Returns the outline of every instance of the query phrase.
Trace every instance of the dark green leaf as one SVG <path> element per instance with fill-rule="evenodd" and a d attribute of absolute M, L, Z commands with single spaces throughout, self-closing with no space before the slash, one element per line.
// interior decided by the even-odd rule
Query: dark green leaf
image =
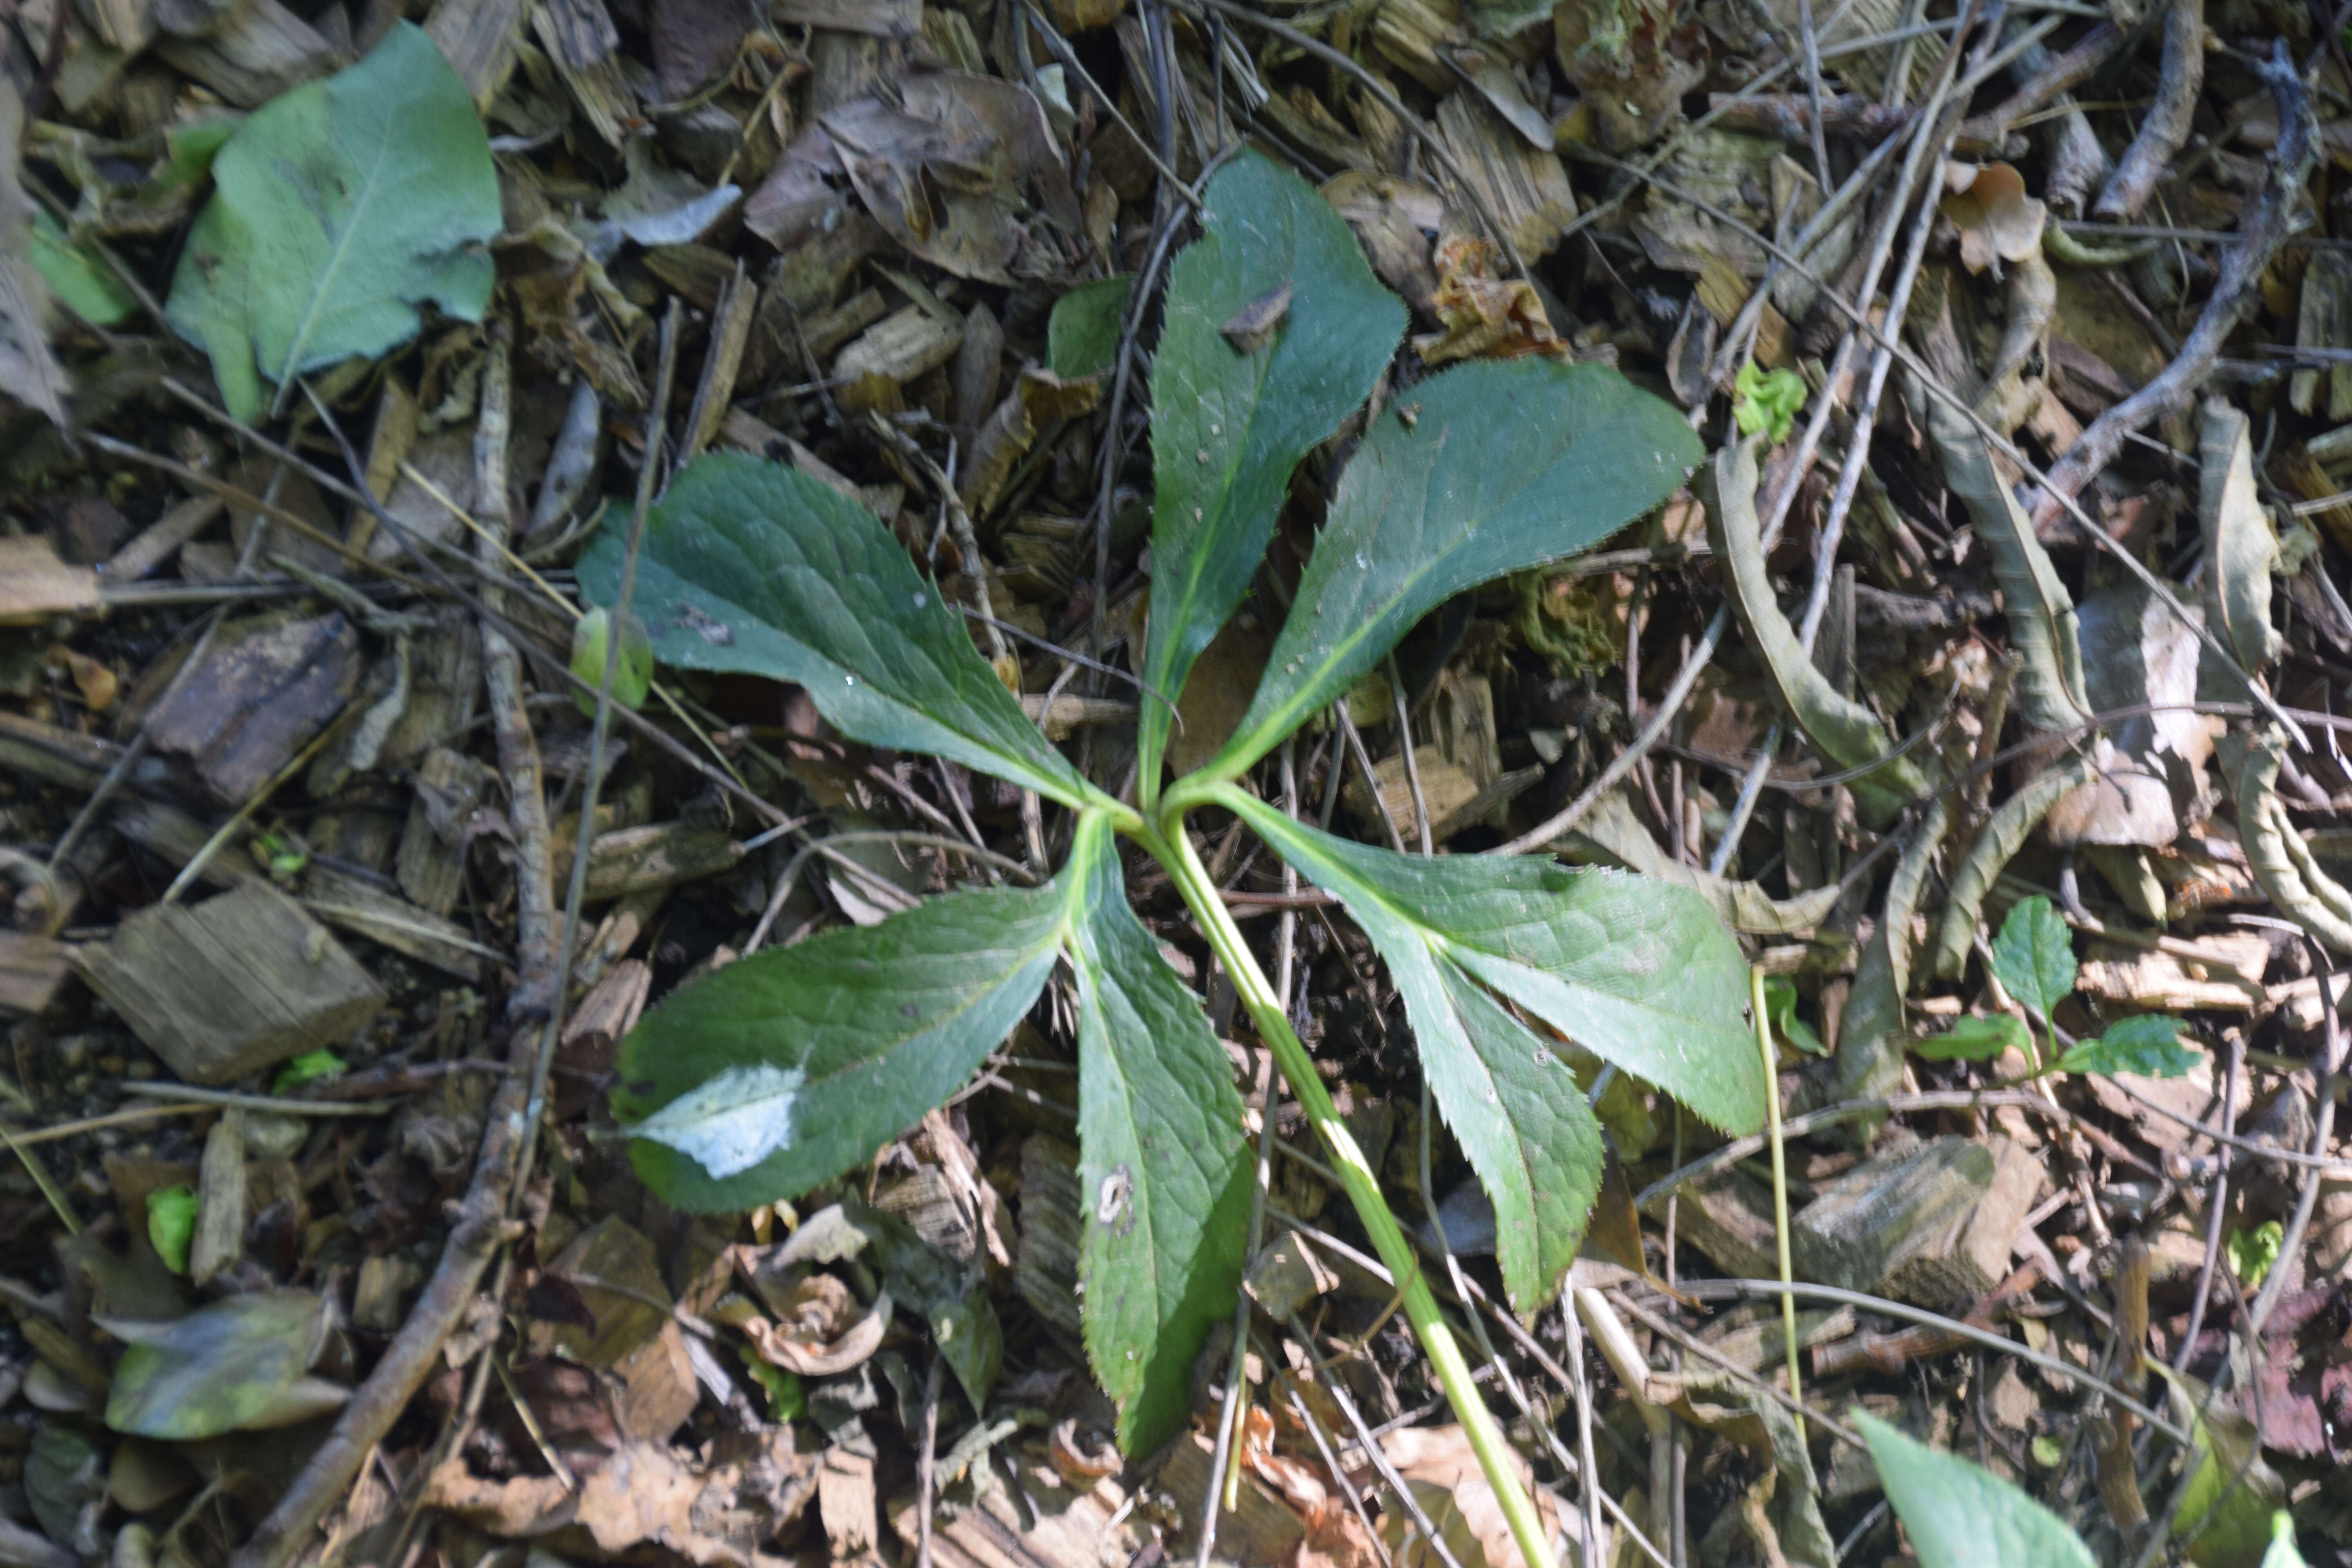
<path fill-rule="evenodd" d="M 1122 274 L 1071 289 L 1055 302 L 1047 321 L 1048 364 L 1055 375 L 1072 381 L 1112 370 L 1133 281 L 1132 274 Z"/>
<path fill-rule="evenodd" d="M 1499 1258 L 1513 1300 L 1524 1310 L 1550 1299 L 1574 1253 L 1600 1174 L 1598 1131 L 1574 1078 L 1548 1042 L 1495 1000 L 1486 987 L 1586 1049 L 1675 1095 L 1711 1121 L 1744 1132 L 1765 1120 L 1761 1067 L 1743 1020 L 1747 973 L 1735 942 L 1687 891 L 1628 875 L 1518 858 L 1403 857 L 1307 829 L 1234 789 L 1218 795 L 1316 883 L 1339 895 L 1389 963 L 1411 1016 L 1433 1090 L 1496 1207 Z"/>
<path fill-rule="evenodd" d="M 1717 1127 L 1738 1135 L 1761 1128 L 1767 1113 L 1760 1062 L 1747 1017 L 1748 965 L 1736 942 L 1697 894 L 1655 879 L 1600 868 L 1574 870 L 1539 858 L 1398 856 L 1307 829 L 1234 790 L 1220 795 L 1286 858 L 1350 903 L 1375 906 L 1511 1002 L 1625 1072 L 1665 1090 Z"/>
<path fill-rule="evenodd" d="M 2008 1014 L 1958 1017 L 1948 1033 L 1916 1043 L 1915 1051 L 1925 1059 L 1984 1061 L 1995 1058 L 2010 1048 L 2029 1052 L 2030 1036 L 2023 1023 Z"/>
<path fill-rule="evenodd" d="M 456 320 L 479 321 L 490 299 L 495 268 L 485 247 L 502 228 L 498 181 L 486 134 L 467 91 L 436 46 L 413 23 L 396 22 L 364 60 L 328 80 L 302 85 L 269 102 L 236 130 L 212 164 L 216 191 L 188 235 L 167 308 L 173 327 L 208 351 L 228 409 L 249 422 L 266 409 L 265 381 L 278 384 L 280 402 L 292 377 L 356 356 L 380 355 L 416 334 L 419 306 L 430 301 Z"/>
<path fill-rule="evenodd" d="M 1088 792 L 1073 767 L 1049 745 L 975 648 L 965 626 L 890 532 L 866 510 L 798 471 L 740 454 L 705 456 L 683 471 L 646 518 L 635 602 L 661 662 L 678 668 L 749 673 L 802 684 L 827 720 L 852 739 L 900 750 L 938 753 L 1076 805 Z M 610 605 L 616 596 L 625 521 L 616 515 L 579 564 L 580 584 L 592 603 Z"/>
<path fill-rule="evenodd" d="M 2013 1485 L 1967 1460 L 1916 1441 L 1887 1423 L 1857 1408 L 1849 1416 L 1866 1442 L 1888 1500 L 1902 1521 L 1920 1568 L 2097 1568 L 2090 1551 L 2064 1522 Z"/>
<path fill-rule="evenodd" d="M 1350 229 L 1310 185 L 1252 151 L 1220 170 L 1207 186 L 1202 237 L 1172 264 L 1151 383 L 1155 499 L 1150 615 L 1143 675 L 1145 687 L 1177 700 L 1192 663 L 1229 617 L 1259 565 L 1295 466 L 1366 398 L 1401 339 L 1407 320 L 1403 304 L 1376 280 Z M 1145 798 L 1155 798 L 1170 715 L 1165 703 L 1143 704 L 1139 741 Z M 1288 288 L 1287 310 L 1254 347 L 1240 348 L 1223 329 Z"/>
<path fill-rule="evenodd" d="M 1420 618 L 1449 597 L 1501 575 L 1580 552 L 1665 499 L 1704 456 L 1683 415 L 1604 366 L 1529 359 L 1467 363 L 1402 392 L 1377 418 L 1348 468 L 1260 686 L 1241 727 L 1209 770 L 1216 777 L 1234 777 L 1377 663 Z"/>
<path fill-rule="evenodd" d="M 1792 1047 L 1814 1056 L 1828 1056 L 1828 1048 L 1812 1028 L 1798 1016 L 1796 1010 L 1799 995 L 1795 984 L 1784 976 L 1775 975 L 1767 978 L 1764 985 L 1769 1022 L 1779 1038 Z"/>
<path fill-rule="evenodd" d="M 185 1183 L 149 1194 L 147 1200 L 148 1234 L 152 1246 L 173 1273 L 186 1273 L 200 1201 L 194 1189 Z"/>
<path fill-rule="evenodd" d="M 120 1337 L 135 1338 L 118 1363 L 105 1415 L 106 1425 L 120 1432 L 163 1439 L 192 1439 L 217 1436 L 244 1426 L 276 1406 L 309 1369 L 321 1344 L 326 1321 L 318 1297 L 299 1292 L 264 1292 L 227 1297 L 165 1325 L 105 1324 Z"/>
<path fill-rule="evenodd" d="M 1083 821 L 1066 875 L 1085 878 L 1086 891 L 1070 944 L 1079 994 L 1079 1184 L 1086 1215 L 1080 1262 L 1086 1343 L 1098 1379 L 1119 1407 L 1118 1437 L 1130 1454 L 1151 1451 L 1183 1426 L 1189 1413 L 1191 1365 L 1213 1323 L 1230 1318 L 1241 1273 L 1249 1200 L 1249 1166 L 1242 1103 L 1233 1086 L 1231 1066 L 1195 998 L 1158 952 L 1158 943 L 1127 906 L 1119 859 L 1107 821 L 1092 816 Z"/>
<path fill-rule="evenodd" d="M 570 668 L 572 674 L 587 684 L 589 690 L 573 688 L 574 703 L 584 715 L 593 717 L 597 707 L 593 689 L 601 686 L 610 652 L 611 611 L 600 605 L 590 609 L 574 626 Z M 642 707 L 650 689 L 656 661 L 651 642 L 641 617 L 632 613 L 622 636 L 620 657 L 613 671 L 612 700 L 633 711 Z"/>
<path fill-rule="evenodd" d="M 2179 1020 L 2164 1015 L 2139 1015 L 2120 1021 L 2098 1038 L 2079 1042 L 2065 1052 L 2058 1065 L 2063 1071 L 2109 1076 L 2126 1073 L 2158 1079 L 2184 1077 L 2201 1060 L 2200 1053 L 2179 1043 Z"/>
<path fill-rule="evenodd" d="M 2027 1009 L 2047 1019 L 2057 1004 L 2074 990 L 2077 974 L 2069 928 L 2048 899 L 2037 896 L 2021 900 L 2011 910 L 1991 947 L 1993 973 L 2010 995 Z"/>
<path fill-rule="evenodd" d="M 947 894 L 872 927 L 844 930 L 740 961 L 688 984 L 645 1017 L 622 1044 L 614 1101 L 639 1173 L 667 1203 L 697 1212 L 726 1212 L 793 1197 L 862 1162 L 957 1089 L 1031 1006 L 1052 967 L 1066 922 L 1065 891 L 1055 886 Z"/>

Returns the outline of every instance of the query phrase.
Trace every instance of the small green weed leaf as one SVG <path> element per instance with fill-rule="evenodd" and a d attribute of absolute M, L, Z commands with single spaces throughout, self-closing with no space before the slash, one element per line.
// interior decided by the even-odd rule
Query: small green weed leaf
<path fill-rule="evenodd" d="M 2010 995 L 2029 1010 L 2047 1019 L 2057 1004 L 2074 990 L 2077 973 L 2068 926 L 2048 899 L 2035 895 L 2013 906 L 1991 946 L 1993 972 Z"/>
<path fill-rule="evenodd" d="M 1828 1048 L 1812 1028 L 1797 1016 L 1798 992 L 1794 983 L 1780 974 L 1766 977 L 1764 987 L 1769 1021 L 1773 1030 L 1782 1041 L 1794 1048 L 1814 1056 L 1828 1056 Z"/>
<path fill-rule="evenodd" d="M 1956 1019 L 1948 1032 L 1916 1043 L 1913 1048 L 1923 1058 L 1935 1061 L 1952 1060 L 1985 1061 L 1994 1059 L 2011 1047 L 2028 1053 L 2031 1037 L 2023 1023 L 2007 1013 L 1984 1016 L 1965 1016 Z"/>
<path fill-rule="evenodd" d="M 101 1324 L 119 1336 L 131 1341 L 117 1365 L 105 1415 L 106 1425 L 118 1432 L 163 1439 L 184 1440 L 214 1436 L 245 1426 L 278 1405 L 308 1370 L 321 1344 L 326 1322 L 319 1298 L 301 1292 L 263 1292 L 224 1298 L 169 1324 Z"/>
<path fill-rule="evenodd" d="M 268 406 L 264 383 L 275 384 L 281 405 L 292 378 L 354 356 L 377 356 L 406 342 L 419 331 L 418 307 L 428 300 L 457 320 L 480 321 L 492 291 L 495 267 L 485 247 L 503 225 L 497 179 L 486 134 L 466 88 L 423 30 L 400 21 L 362 61 L 331 79 L 299 87 L 267 104 L 236 131 L 212 164 L 216 191 L 188 234 L 166 310 L 175 329 L 207 350 L 229 411 L 252 422 Z"/>
<path fill-rule="evenodd" d="M 1033 1004 L 1052 967 L 1066 923 L 1063 891 L 1054 887 L 950 893 L 872 926 L 824 933 L 794 947 L 758 953 L 698 979 L 648 1013 L 622 1044 L 614 1103 L 640 1176 L 669 1204 L 698 1212 L 721 1212 L 793 1198 L 863 1161 L 958 1089 Z"/>
<path fill-rule="evenodd" d="M 1669 1093 L 1716 1127 L 1740 1136 L 1761 1128 L 1767 1116 L 1761 1067 L 1747 1019 L 1748 966 L 1736 942 L 1697 894 L 1656 879 L 1600 868 L 1574 870 L 1538 858 L 1401 856 L 1333 837 L 1299 825 L 1234 789 L 1220 794 L 1271 846 L 1324 888 L 1420 936 L 1503 997 L 1605 1060 Z"/>
<path fill-rule="evenodd" d="M 1231 1067 L 1197 1000 L 1159 953 L 1157 941 L 1128 908 L 1119 858 L 1107 819 L 1091 815 L 1082 821 L 1067 875 L 1085 879 L 1070 949 L 1079 995 L 1079 1181 L 1085 1218 L 1080 1262 L 1086 1345 L 1098 1378 L 1118 1406 L 1118 1437 L 1129 1453 L 1150 1452 L 1184 1426 L 1190 1408 L 1190 1369 L 1213 1323 L 1228 1319 L 1242 1271 L 1249 1196 L 1249 1164 L 1242 1101 L 1233 1086 Z"/>
<path fill-rule="evenodd" d="M 1113 368 L 1125 314 L 1132 289 L 1133 275 L 1124 274 L 1075 287 L 1054 302 L 1047 324 L 1048 365 L 1055 374 L 1068 381 L 1099 374 Z"/>
<path fill-rule="evenodd" d="M 272 1081 L 273 1093 L 282 1094 L 312 1082 L 341 1076 L 348 1070 L 347 1062 L 331 1049 L 322 1047 L 293 1057 L 281 1065 Z M 273 864 L 278 857 L 271 855 Z"/>
<path fill-rule="evenodd" d="M 1209 772 L 1234 777 L 1372 668 L 1420 618 L 1448 598 L 1485 582 L 1583 551 L 1666 498 L 1705 456 L 1681 413 L 1604 366 L 1532 359 L 1468 363 L 1412 386 L 1378 416 L 1346 471 L 1262 683 L 1239 729 Z"/>
<path fill-rule="evenodd" d="M 65 228 L 44 210 L 37 209 L 33 214 L 31 260 L 58 299 L 85 321 L 99 328 L 117 325 L 138 310 L 138 302 L 101 258 L 90 247 L 74 243 Z"/>
<path fill-rule="evenodd" d="M 805 1393 L 797 1374 L 768 1363 L 749 1347 L 741 1347 L 737 1352 L 745 1371 L 761 1387 L 765 1394 L 770 1419 L 780 1424 L 800 1418 L 806 1411 Z"/>
<path fill-rule="evenodd" d="M 1775 445 L 1787 440 L 1796 415 L 1807 401 L 1808 388 L 1802 377 L 1786 368 L 1766 373 L 1752 361 L 1743 364 L 1736 374 L 1734 413 L 1737 426 L 1742 437 L 1763 433 Z"/>
<path fill-rule="evenodd" d="M 2206 1386 L 2154 1361 L 2148 1365 L 2166 1380 L 2168 1411 L 2176 1422 L 2191 1431 L 2193 1456 L 2172 1520 L 2173 1539 L 2182 1544 L 2187 1560 L 2201 1568 L 2257 1568 L 2273 1540 L 2272 1514 L 2286 1501 L 2282 1477 L 2263 1459 L 2252 1423 L 2214 1408 Z"/>
<path fill-rule="evenodd" d="M 573 689 L 574 702 L 583 714 L 593 717 L 597 708 L 593 689 L 601 685 L 610 654 L 611 612 L 602 605 L 591 609 L 574 625 L 570 667 L 572 675 L 588 684 L 589 691 Z M 622 635 L 620 657 L 614 669 L 613 699 L 633 711 L 641 708 L 650 689 L 656 662 L 653 646 L 643 621 L 633 613 Z"/>
<path fill-rule="evenodd" d="M 2284 1227 L 2280 1221 L 2272 1220 L 2252 1227 L 2233 1232 L 2227 1237 L 2226 1245 L 2232 1273 L 2247 1288 L 2258 1287 L 2276 1262 L 2284 1240 Z"/>
<path fill-rule="evenodd" d="M 2260 1563 L 2260 1568 L 2309 1568 L 2297 1545 L 2292 1515 L 2284 1509 L 2273 1510 L 2272 1517 L 2273 1539 Z"/>
<path fill-rule="evenodd" d="M 1192 663 L 1229 617 L 1260 563 L 1295 466 L 1366 398 L 1405 331 L 1406 309 L 1374 276 L 1352 231 L 1313 187 L 1253 151 L 1221 170 L 1206 186 L 1202 237 L 1173 262 L 1151 379 L 1155 499 L 1151 592 L 1144 685 L 1177 701 Z M 1155 800 L 1171 715 L 1165 703 L 1146 700 L 1140 713 L 1139 748 L 1145 800 Z M 1271 324 L 1250 317 L 1286 289 L 1287 306 Z M 1226 332 L 1238 318 L 1247 320 L 1248 331 Z"/>
<path fill-rule="evenodd" d="M 1905 1526 L 1911 1548 L 1923 1568 L 2095 1568 L 2096 1561 L 2078 1536 L 2061 1520 L 2018 1488 L 1969 1460 L 1916 1441 L 1891 1425 L 1857 1408 L 1848 1416 L 1865 1439 L 1887 1500 Z"/>
<path fill-rule="evenodd" d="M 2109 1076 L 2125 1073 L 2161 1079 L 2186 1076 L 2201 1059 L 2198 1052 L 2179 1044 L 2179 1020 L 2168 1015 L 2139 1015 L 2121 1020 L 2098 1038 L 2079 1042 L 2065 1052 L 2057 1066 L 2067 1072 Z"/>
<path fill-rule="evenodd" d="M 1048 744 L 973 646 L 968 630 L 894 536 L 869 511 L 798 471 L 738 453 L 704 456 L 683 471 L 646 518 L 635 599 L 660 661 L 676 668 L 748 673 L 802 684 L 824 717 L 845 735 L 871 744 L 941 755 L 1075 805 L 1088 793 L 1074 768 Z M 578 566 L 580 582 L 591 602 L 608 605 L 616 598 L 626 523 L 617 510 Z"/>
<path fill-rule="evenodd" d="M 182 1184 L 150 1194 L 147 1199 L 148 1235 L 152 1247 L 173 1273 L 186 1273 L 199 1205 L 198 1194 L 191 1185 Z"/>

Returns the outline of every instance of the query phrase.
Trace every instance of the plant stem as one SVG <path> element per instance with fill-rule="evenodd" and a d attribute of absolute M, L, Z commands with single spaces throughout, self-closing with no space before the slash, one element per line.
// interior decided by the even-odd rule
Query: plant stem
<path fill-rule="evenodd" d="M 1771 1155 L 1780 1278 L 1783 1286 L 1793 1283 L 1784 1143 L 1777 1081 L 1777 1068 L 1765 994 L 1765 975 L 1760 968 L 1751 968 L 1751 1008 L 1763 1066 Z M 1799 1332 L 1794 1294 L 1783 1291 L 1781 1298 L 1786 1360 L 1791 1400 L 1801 1400 Z M 1803 1417 L 1794 1417 L 1801 1438 L 1803 1433 Z"/>
<path fill-rule="evenodd" d="M 1528 1568 L 1551 1568 L 1552 1556 L 1539 1519 L 1513 1467 L 1506 1440 L 1476 1391 L 1470 1368 L 1443 1316 L 1416 1256 L 1380 1189 L 1378 1178 L 1336 1110 L 1310 1058 L 1183 830 L 1180 806 L 1171 796 L 1171 809 L 1157 828 L 1146 826 L 1136 835 L 1165 866 L 1305 1110 L 1330 1152 L 1331 1161 L 1380 1258 L 1402 1288 L 1402 1308 L 1497 1500 Z"/>

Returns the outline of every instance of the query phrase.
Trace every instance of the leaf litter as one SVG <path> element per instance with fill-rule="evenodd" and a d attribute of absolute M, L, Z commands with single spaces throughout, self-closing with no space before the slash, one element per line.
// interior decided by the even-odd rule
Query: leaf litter
<path fill-rule="evenodd" d="M 0 943 L 10 1409 L 26 1438 L 11 1559 L 283 1567 L 314 1552 L 651 1561 L 1429 1563 L 2327 1563 L 2352 1559 L 2341 1092 L 2352 617 L 2333 567 L 2352 543 L 2352 310 L 2318 162 L 2343 156 L 2339 40 L 2294 6 L 2032 9 L 1115 0 L 717 8 L 690 0 L 445 0 L 397 12 L 102 3 L 0 18 L 0 840 L 15 903 Z"/>

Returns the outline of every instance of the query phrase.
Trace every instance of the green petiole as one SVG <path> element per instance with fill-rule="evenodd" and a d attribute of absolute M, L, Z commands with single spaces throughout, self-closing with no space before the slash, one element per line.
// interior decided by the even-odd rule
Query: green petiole
<path fill-rule="evenodd" d="M 1182 829 L 1187 779 L 1171 791 L 1156 828 L 1138 822 L 1129 831 L 1160 860 L 1212 946 L 1312 1125 L 1316 1128 L 1381 1261 L 1401 1286 L 1404 1312 L 1497 1499 L 1528 1568 L 1548 1568 L 1553 1559 L 1535 1508 L 1510 1463 L 1506 1439 L 1475 1387 L 1471 1369 L 1437 1304 L 1414 1252 L 1380 1189 L 1378 1178 L 1336 1110 L 1306 1047 L 1290 1026 L 1278 999 Z"/>

